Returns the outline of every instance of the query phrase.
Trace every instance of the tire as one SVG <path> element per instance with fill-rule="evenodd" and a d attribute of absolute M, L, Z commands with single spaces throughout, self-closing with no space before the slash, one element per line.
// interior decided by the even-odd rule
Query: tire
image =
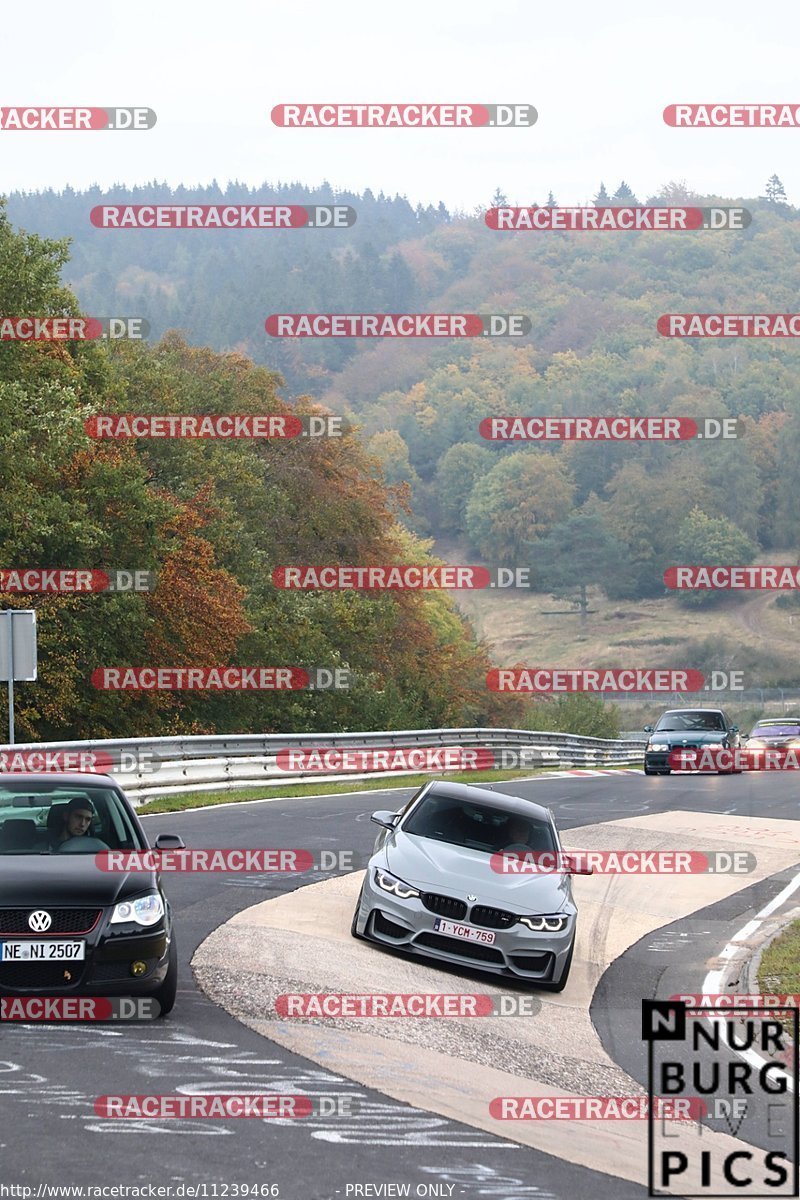
<path fill-rule="evenodd" d="M 357 928 L 357 922 L 364 890 L 363 883 L 361 888 L 351 923 L 350 932 L 352 937 L 358 940 L 369 940 L 362 934 L 358 933 Z"/>
<path fill-rule="evenodd" d="M 154 994 L 154 998 L 159 1004 L 160 1008 L 159 1019 L 172 1011 L 176 1000 L 178 976 L 177 948 L 174 933 L 173 933 L 170 947 L 167 974 L 163 982 Z"/>
<path fill-rule="evenodd" d="M 549 992 L 558 993 L 563 991 L 569 978 L 575 943 L 574 938 L 559 981 L 555 983 L 551 982 L 539 983 L 539 987 Z"/>

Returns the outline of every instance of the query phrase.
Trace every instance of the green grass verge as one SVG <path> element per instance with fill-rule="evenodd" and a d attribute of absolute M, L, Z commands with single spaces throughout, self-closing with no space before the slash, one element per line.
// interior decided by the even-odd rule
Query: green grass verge
<path fill-rule="evenodd" d="M 800 919 L 788 926 L 765 950 L 760 961 L 758 972 L 759 987 L 762 994 L 793 995 L 800 993 Z"/>
<path fill-rule="evenodd" d="M 234 802 L 248 802 L 279 796 L 283 798 L 350 793 L 354 791 L 386 790 L 393 788 L 417 788 L 433 776 L 426 774 L 397 777 L 396 781 L 391 778 L 333 781 L 322 778 L 313 782 L 282 787 L 273 785 L 214 792 L 189 792 L 156 798 L 138 807 L 136 812 L 141 815 L 170 812 Z M 457 772 L 445 775 L 448 780 L 466 783 L 488 783 L 527 778 L 559 770 L 559 766 L 536 769 L 498 771 L 494 770 Z M 602 769 L 616 769 L 612 764 Z"/>

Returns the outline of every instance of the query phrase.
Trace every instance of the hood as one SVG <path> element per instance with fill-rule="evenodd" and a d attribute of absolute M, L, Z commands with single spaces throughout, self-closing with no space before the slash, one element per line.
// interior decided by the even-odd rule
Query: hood
<path fill-rule="evenodd" d="M 5 855 L 0 856 L 0 907 L 50 906 L 55 907 L 109 906 L 121 900 L 157 890 L 157 876 L 153 872 L 115 873 L 102 871 L 96 866 L 94 854 L 32 855 Z"/>
<path fill-rule="evenodd" d="M 523 914 L 553 913 L 571 910 L 571 877 L 565 873 L 540 874 L 502 874 L 492 869 L 490 855 L 466 848 L 407 834 L 400 830 L 388 838 L 383 848 L 387 870 L 407 882 L 426 891 L 449 894 L 465 899 L 468 893 L 477 896 L 477 902 L 511 909 Z"/>
<path fill-rule="evenodd" d="M 796 745 L 800 740 L 795 732 L 792 734 L 771 736 L 763 737 L 759 734 L 755 734 L 748 738 L 745 744 L 750 745 L 757 741 L 762 743 L 765 747 L 772 748 L 778 747 L 785 748 L 793 743 Z"/>
<path fill-rule="evenodd" d="M 723 743 L 728 741 L 729 736 L 727 732 L 722 730 L 714 731 L 696 731 L 682 730 L 680 731 L 667 731 L 650 734 L 648 744 L 665 744 L 671 747 L 696 746 L 702 746 Z"/>

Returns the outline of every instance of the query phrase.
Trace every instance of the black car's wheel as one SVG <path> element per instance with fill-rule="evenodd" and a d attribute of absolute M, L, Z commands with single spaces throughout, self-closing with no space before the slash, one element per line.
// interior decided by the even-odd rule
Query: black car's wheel
<path fill-rule="evenodd" d="M 565 965 L 559 980 L 556 982 L 542 982 L 537 985 L 544 990 L 557 993 L 563 991 L 566 985 L 570 972 L 574 949 L 575 939 L 573 938 Z"/>
<path fill-rule="evenodd" d="M 176 1000 L 178 976 L 178 965 L 176 941 L 173 933 L 170 946 L 167 975 L 154 996 L 160 1007 L 159 1017 L 162 1017 L 172 1011 Z"/>
<path fill-rule="evenodd" d="M 362 883 L 362 888 L 361 888 L 351 923 L 351 927 L 350 930 L 351 936 L 359 940 L 367 940 L 363 934 L 358 933 L 357 928 L 357 923 L 364 887 Z"/>

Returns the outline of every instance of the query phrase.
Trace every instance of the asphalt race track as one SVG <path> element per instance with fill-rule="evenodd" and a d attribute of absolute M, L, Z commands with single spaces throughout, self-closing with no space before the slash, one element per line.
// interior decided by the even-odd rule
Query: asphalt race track
<path fill-rule="evenodd" d="M 176 913 L 181 972 L 178 1001 L 171 1017 L 151 1025 L 13 1025 L 0 1026 L 0 1177 L 18 1184 L 75 1184 L 108 1183 L 112 1166 L 114 1182 L 130 1184 L 208 1184 L 207 1196 L 224 1196 L 224 1184 L 277 1184 L 284 1200 L 321 1200 L 358 1195 L 353 1185 L 410 1184 L 410 1195 L 523 1198 L 641 1197 L 646 1187 L 599 1172 L 425 1109 L 425 1075 L 415 1080 L 420 1100 L 413 1106 L 348 1078 L 345 1071 L 302 1057 L 237 1020 L 198 989 L 189 964 L 206 937 L 243 910 L 301 887 L 320 884 L 320 876 L 188 874 L 168 877 L 167 886 Z M 731 894 L 640 938 L 611 961 L 594 990 L 589 1015 L 605 1053 L 635 1080 L 645 1083 L 639 1011 L 641 997 L 700 991 L 708 966 L 733 934 L 790 881 L 797 868 L 788 867 L 752 885 L 740 879 Z M 494 786 L 550 805 L 562 830 L 680 811 L 731 817 L 731 831 L 745 818 L 798 819 L 797 784 L 789 774 L 654 778 L 625 774 L 580 778 L 554 777 Z M 357 870 L 371 850 L 377 829 L 368 819 L 375 809 L 396 807 L 408 789 L 230 805 L 144 819 L 149 836 L 173 830 L 191 847 L 300 847 L 312 850 L 352 850 Z M 266 1091 L 350 1098 L 351 1114 L 278 1122 L 267 1119 L 160 1121 L 97 1118 L 93 1101 L 103 1094 L 222 1093 Z M 783 837 L 786 861 L 800 862 L 800 840 Z M 465 990 L 483 991 L 475 973 L 465 972 Z M 676 888 L 681 882 L 655 877 L 651 887 Z M 524 1074 L 517 1068 L 519 1095 L 527 1093 Z M 568 1045 L 552 1046 L 554 1059 L 568 1052 Z"/>

